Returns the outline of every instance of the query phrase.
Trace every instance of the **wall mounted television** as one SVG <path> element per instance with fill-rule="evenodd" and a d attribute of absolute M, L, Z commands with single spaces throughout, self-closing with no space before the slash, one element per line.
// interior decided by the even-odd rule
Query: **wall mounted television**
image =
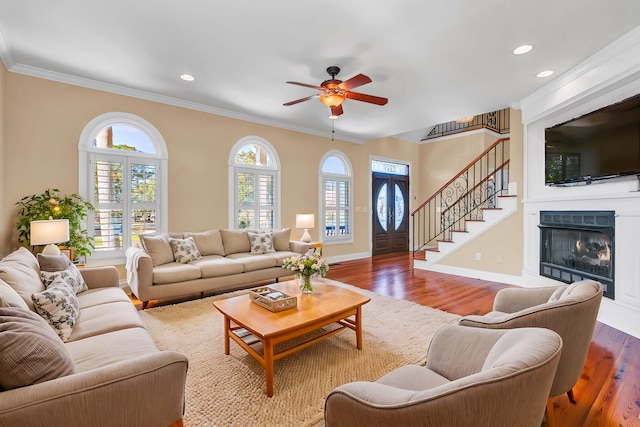
<path fill-rule="evenodd" d="M 552 127 L 545 129 L 545 185 L 574 185 L 580 183 L 590 184 L 594 181 L 633 175 L 640 177 L 640 94 L 625 100 Z"/>

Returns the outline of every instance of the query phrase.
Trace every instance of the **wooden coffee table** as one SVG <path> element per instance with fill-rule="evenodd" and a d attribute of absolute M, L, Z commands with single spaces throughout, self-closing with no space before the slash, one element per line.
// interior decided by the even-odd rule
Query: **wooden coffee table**
<path fill-rule="evenodd" d="M 272 312 L 250 301 L 249 295 L 243 295 L 213 302 L 213 306 L 224 315 L 224 351 L 227 356 L 230 352 L 230 339 L 234 340 L 264 367 L 266 379 L 266 392 L 269 397 L 273 396 L 273 367 L 274 361 L 329 337 L 348 327 L 356 332 L 356 348 L 362 350 L 362 306 L 371 299 L 359 293 L 325 283 L 315 283 L 313 294 L 301 294 L 296 280 L 269 285 L 269 287 L 297 297 L 297 308 L 277 312 Z M 339 324 L 338 328 L 287 349 L 278 353 L 274 353 L 274 347 L 278 344 L 290 340 L 334 323 Z M 232 331 L 242 328 L 248 330 L 264 347 L 262 355 Z"/>

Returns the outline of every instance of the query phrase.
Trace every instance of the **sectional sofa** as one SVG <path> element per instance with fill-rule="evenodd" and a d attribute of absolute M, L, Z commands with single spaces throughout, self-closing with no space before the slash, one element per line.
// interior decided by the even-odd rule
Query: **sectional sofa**
<path fill-rule="evenodd" d="M 247 230 L 213 229 L 202 232 L 174 232 L 140 236 L 140 247 L 132 247 L 127 252 L 127 281 L 134 295 L 143 302 L 144 309 L 150 300 L 167 299 L 224 292 L 247 287 L 256 282 L 268 280 L 273 280 L 292 275 L 291 271 L 282 268 L 284 259 L 305 253 L 310 249 L 310 245 L 303 242 L 290 240 L 290 229 L 276 230 Z"/>
<path fill-rule="evenodd" d="M 131 425 L 164 427 L 180 421 L 184 410 L 184 393 L 188 361 L 184 355 L 174 351 L 159 351 L 148 334 L 135 307 L 120 286 L 116 267 L 103 267 L 76 269 L 64 255 L 37 258 L 25 248 L 21 248 L 0 260 L 0 426 L 118 426 Z"/>

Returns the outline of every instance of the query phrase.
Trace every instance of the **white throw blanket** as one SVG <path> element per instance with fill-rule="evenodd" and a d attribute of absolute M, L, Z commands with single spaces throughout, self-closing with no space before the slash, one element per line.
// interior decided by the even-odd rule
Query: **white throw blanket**
<path fill-rule="evenodd" d="M 138 263 L 140 258 L 147 255 L 145 251 L 139 248 L 133 247 L 129 247 L 126 252 L 126 258 L 127 282 L 129 286 L 132 290 L 138 290 Z"/>

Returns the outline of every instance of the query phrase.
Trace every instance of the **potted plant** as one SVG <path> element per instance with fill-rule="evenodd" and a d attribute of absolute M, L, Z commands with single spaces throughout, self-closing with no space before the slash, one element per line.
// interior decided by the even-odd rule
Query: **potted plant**
<path fill-rule="evenodd" d="M 92 239 L 84 226 L 84 222 L 89 212 L 96 210 L 90 203 L 77 194 L 61 196 L 58 189 L 48 189 L 43 194 L 26 196 L 16 203 L 18 207 L 18 221 L 17 226 L 19 242 L 26 246 L 32 246 L 32 252 L 36 248 L 30 244 L 30 222 L 35 220 L 58 219 L 68 219 L 70 240 L 63 245 L 73 249 L 74 260 L 89 255 L 95 247 Z"/>

